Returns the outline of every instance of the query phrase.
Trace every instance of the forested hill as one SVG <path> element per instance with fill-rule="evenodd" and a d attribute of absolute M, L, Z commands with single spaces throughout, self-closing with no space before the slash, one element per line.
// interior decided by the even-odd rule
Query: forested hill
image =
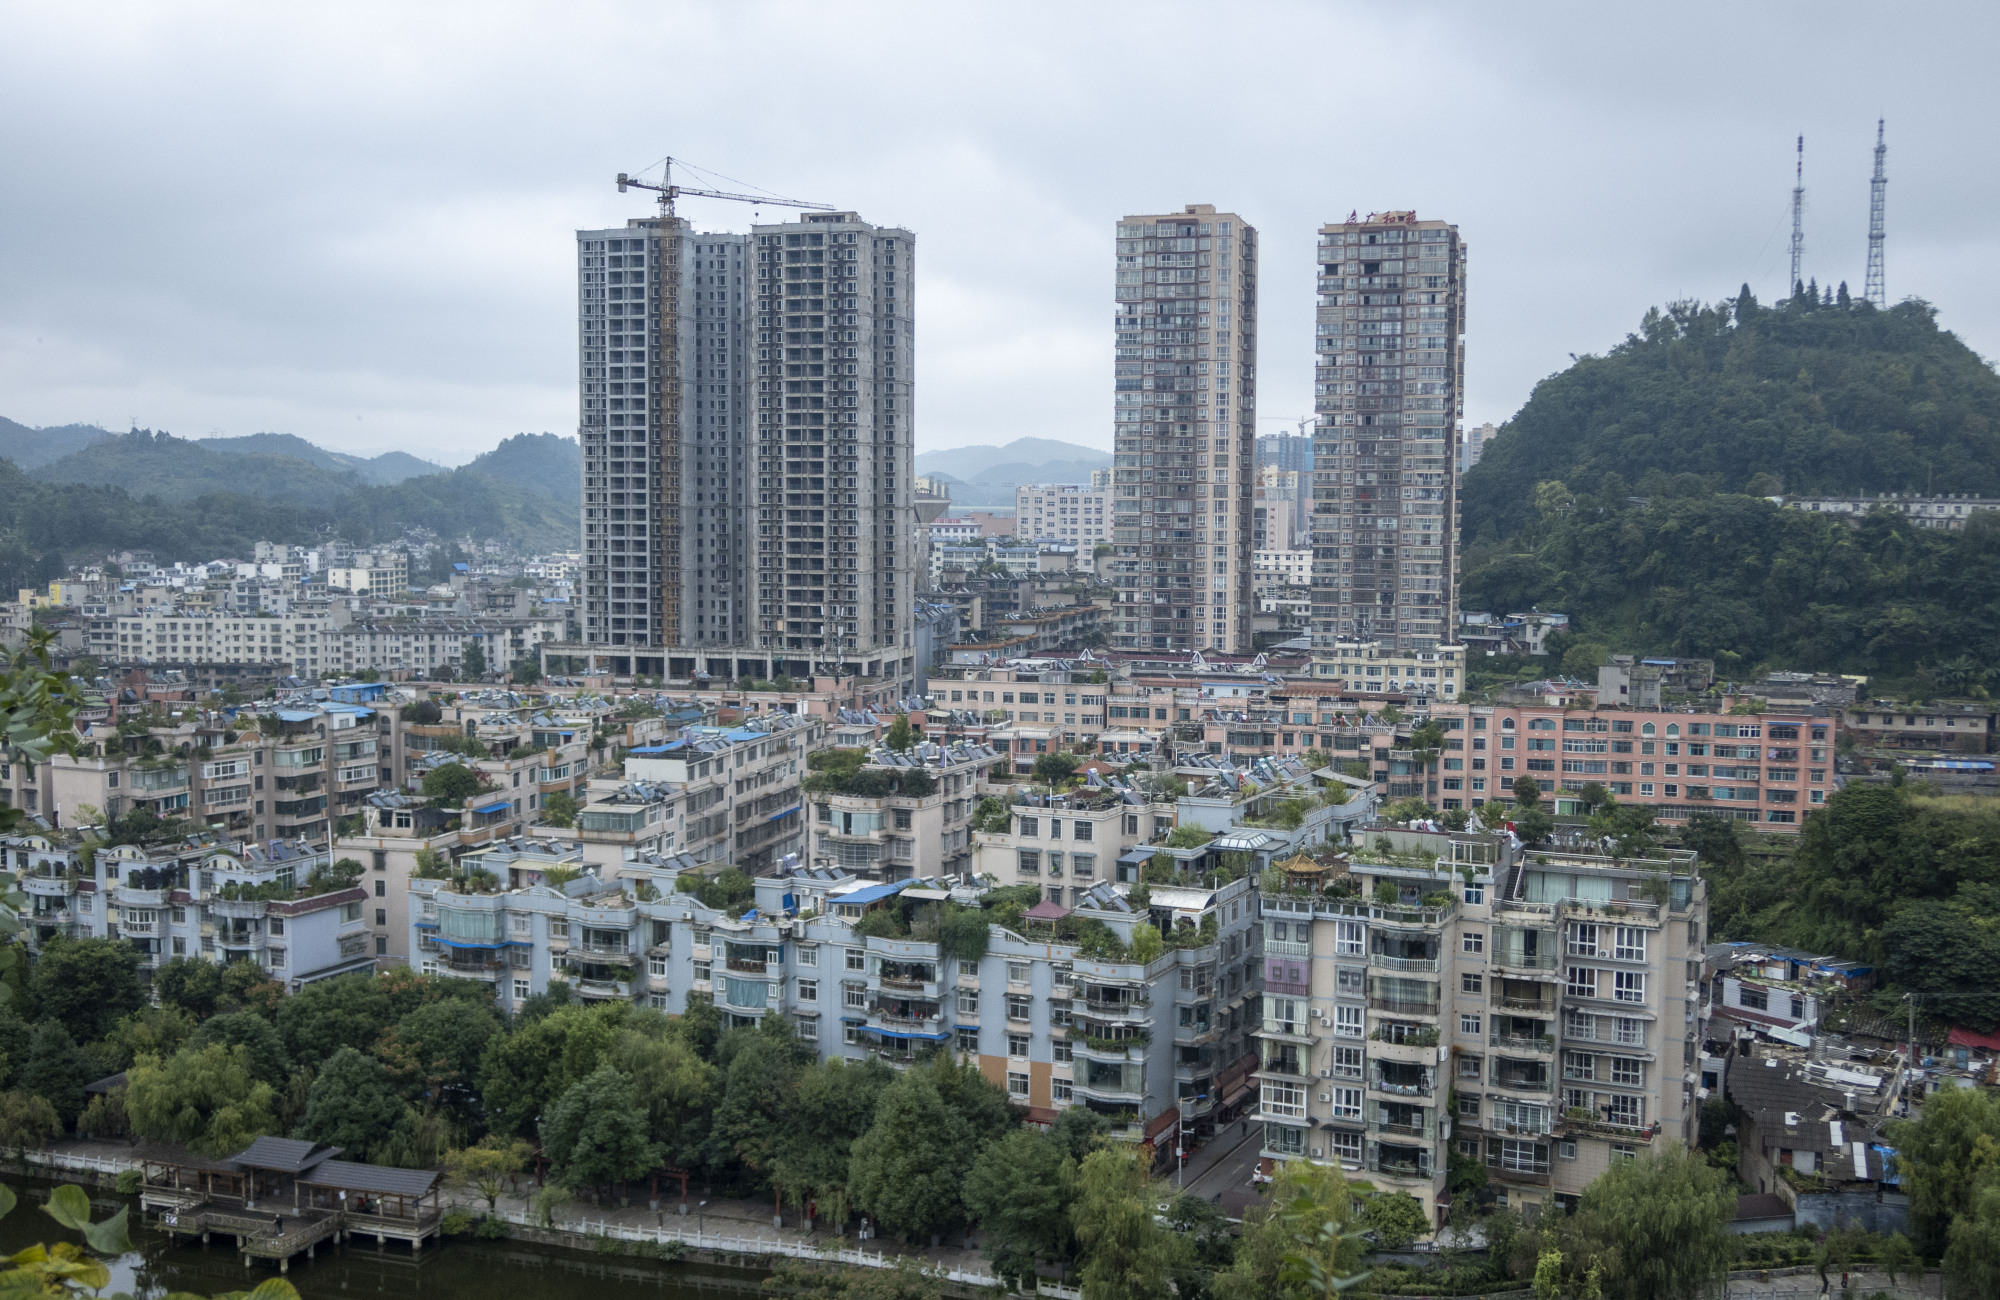
<path fill-rule="evenodd" d="M 1989 681 L 2000 667 L 2000 517 L 1980 517 L 1962 533 L 1940 533 L 1879 516 L 1858 527 L 1760 499 L 1780 493 L 1935 490 L 2000 495 L 2000 378 L 1917 301 L 1880 311 L 1865 304 L 1757 306 L 1746 294 L 1736 302 L 1649 312 L 1640 334 L 1541 383 L 1465 478 L 1466 608 L 1508 611 L 1537 607 L 1571 614 L 1576 641 L 1614 650 L 1713 656 L 1733 675 L 1761 666 L 1866 672 L 1904 680 L 1917 689 L 1966 689 Z"/>
<path fill-rule="evenodd" d="M 1536 484 L 1554 480 L 1587 495 L 1727 492 L 1806 494 L 1927 490 L 2000 494 L 2000 376 L 1936 320 L 1933 308 L 1914 300 L 1881 311 L 1862 303 L 1819 307 L 1799 299 L 1761 308 L 1746 290 L 1737 300 L 1708 307 L 1688 303 L 1648 313 L 1640 330 L 1602 357 L 1589 355 L 1538 385 L 1525 405 L 1500 431 L 1463 483 L 1467 541 L 1510 537 L 1532 521 Z M 1663 483 L 1678 474 L 1698 482 Z"/>

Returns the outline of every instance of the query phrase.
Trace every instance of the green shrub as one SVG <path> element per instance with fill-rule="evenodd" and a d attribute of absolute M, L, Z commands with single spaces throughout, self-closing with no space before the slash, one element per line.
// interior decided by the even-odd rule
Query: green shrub
<path fill-rule="evenodd" d="M 137 1193 L 143 1184 L 143 1173 L 135 1168 L 119 1172 L 115 1182 L 115 1190 L 121 1195 L 132 1195 Z"/>
<path fill-rule="evenodd" d="M 441 1231 L 448 1236 L 462 1235 L 471 1230 L 474 1221 L 472 1213 L 462 1209 L 450 1209 L 444 1215 L 441 1222 Z"/>

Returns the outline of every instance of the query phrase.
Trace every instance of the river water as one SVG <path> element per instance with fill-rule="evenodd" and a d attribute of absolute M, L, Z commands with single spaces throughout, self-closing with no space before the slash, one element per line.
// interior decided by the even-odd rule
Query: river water
<path fill-rule="evenodd" d="M 616 1257 L 503 1241 L 480 1241 L 467 1236 L 429 1244 L 414 1258 L 407 1246 L 392 1244 L 381 1250 L 366 1240 L 318 1248 L 316 1259 L 295 1258 L 286 1277 L 306 1300 L 375 1295 L 445 1300 L 494 1300 L 507 1295 L 561 1300 L 755 1300 L 759 1276 L 745 1271 Z M 175 1244 L 162 1234 L 134 1226 L 134 1250 L 113 1263 L 110 1293 L 125 1291 L 142 1296 L 181 1291 L 205 1295 L 250 1288 L 276 1273 L 275 1263 L 259 1261 L 246 1268 L 225 1241 L 205 1249 L 197 1244 Z M 40 1209 L 52 1184 L 14 1178 L 6 1180 L 20 1198 L 16 1209 L 0 1221 L 0 1252 L 11 1254 L 37 1242 L 79 1241 Z M 94 1191 L 94 1218 L 104 1218 L 129 1203 L 136 1221 L 136 1200 Z"/>

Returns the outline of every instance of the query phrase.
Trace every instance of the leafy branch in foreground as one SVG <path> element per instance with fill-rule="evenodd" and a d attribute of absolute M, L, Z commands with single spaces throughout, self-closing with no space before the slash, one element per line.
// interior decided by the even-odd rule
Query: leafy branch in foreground
<path fill-rule="evenodd" d="M 127 1225 L 129 1210 L 122 1208 L 107 1220 L 92 1222 L 90 1196 L 74 1184 L 57 1187 L 42 1210 L 64 1227 L 81 1234 L 89 1250 L 70 1241 L 34 1245 L 5 1258 L 0 1274 L 0 1300 L 25 1300 L 29 1297 L 61 1297 L 100 1296 L 111 1281 L 111 1271 L 103 1256 L 114 1258 L 132 1251 Z M 273 1277 L 251 1290 L 221 1293 L 212 1300 L 299 1300 L 297 1290 L 287 1281 Z M 18 1201 L 13 1189 L 0 1184 L 0 1218 L 11 1212 Z M 191 1293 L 168 1293 L 162 1300 L 203 1300 Z M 107 1300 L 133 1300 L 129 1293 L 120 1292 Z"/>

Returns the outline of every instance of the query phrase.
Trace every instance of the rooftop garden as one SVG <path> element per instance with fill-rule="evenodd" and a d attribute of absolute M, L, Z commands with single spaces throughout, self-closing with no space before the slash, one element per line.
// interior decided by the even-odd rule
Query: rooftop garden
<path fill-rule="evenodd" d="M 814 752 L 808 756 L 808 773 L 802 784 L 806 793 L 863 797 L 900 797 L 919 798 L 935 793 L 937 780 L 922 769 L 866 769 L 867 752 L 857 749 L 831 749 Z"/>

